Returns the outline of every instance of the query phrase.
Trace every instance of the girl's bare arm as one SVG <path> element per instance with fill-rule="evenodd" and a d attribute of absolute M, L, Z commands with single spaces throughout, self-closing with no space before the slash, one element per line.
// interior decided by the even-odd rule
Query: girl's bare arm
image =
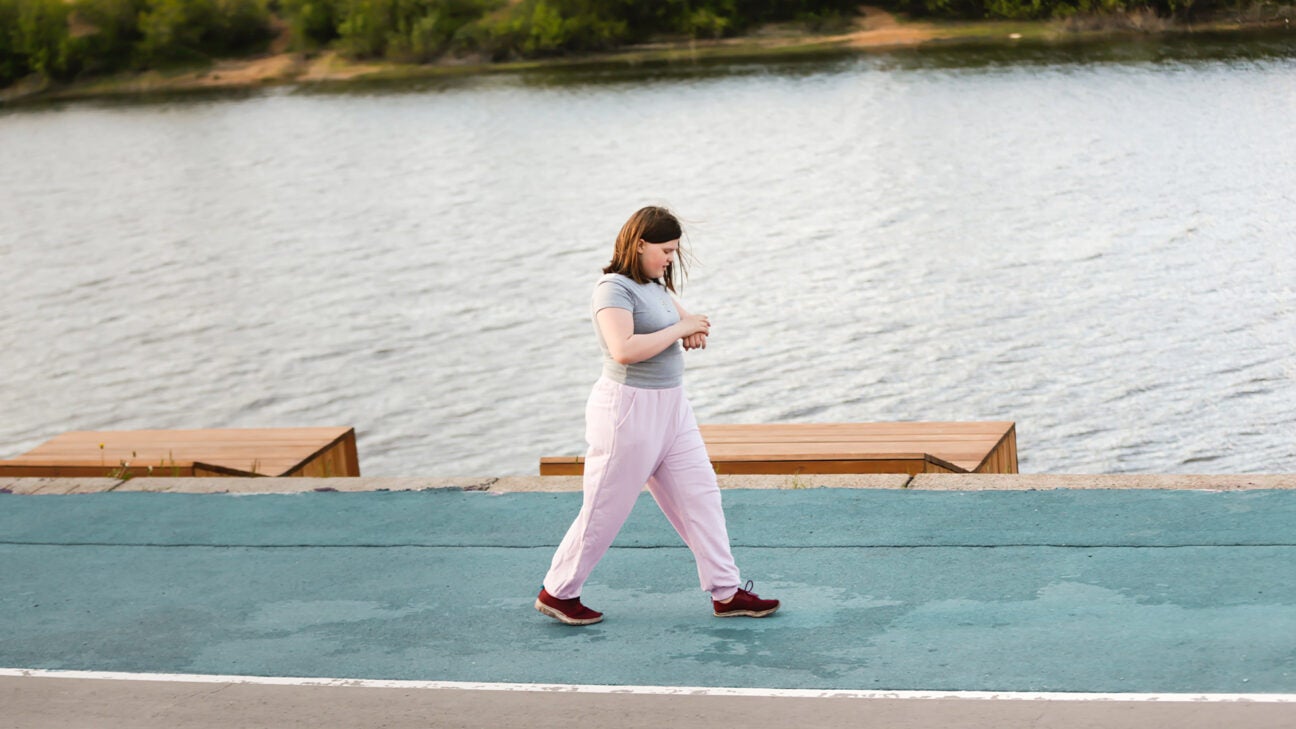
<path fill-rule="evenodd" d="M 697 333 L 709 333 L 709 322 L 704 315 L 681 316 L 681 320 L 667 328 L 647 334 L 634 334 L 633 314 L 625 309 L 610 307 L 597 311 L 596 320 L 600 332 L 614 361 L 624 365 L 632 364 L 646 360 L 662 352 L 676 341 Z"/>

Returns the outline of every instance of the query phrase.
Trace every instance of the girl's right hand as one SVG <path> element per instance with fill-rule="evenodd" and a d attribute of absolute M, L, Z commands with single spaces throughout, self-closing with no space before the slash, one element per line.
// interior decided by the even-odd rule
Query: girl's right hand
<path fill-rule="evenodd" d="M 697 333 L 709 334 L 710 330 L 710 324 L 707 316 L 699 314 L 690 314 L 682 318 L 680 322 L 684 327 L 681 338 L 690 336 Z"/>
<path fill-rule="evenodd" d="M 700 333 L 696 333 L 682 339 L 684 350 L 706 349 L 707 344 L 707 335 Z"/>

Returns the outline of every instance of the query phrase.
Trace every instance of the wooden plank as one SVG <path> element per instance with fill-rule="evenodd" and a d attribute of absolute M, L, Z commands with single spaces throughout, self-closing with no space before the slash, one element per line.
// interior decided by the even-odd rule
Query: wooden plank
<path fill-rule="evenodd" d="M 874 430 L 883 432 L 908 430 L 915 432 L 936 428 L 952 432 L 972 432 L 1002 430 L 1010 426 L 1014 421 L 881 421 L 873 422 L 855 421 L 857 422 L 765 423 L 706 423 L 699 426 L 705 429 L 724 429 L 729 428 L 752 431 L 797 429 L 831 431 L 849 431 Z"/>
<path fill-rule="evenodd" d="M 1019 472 L 1019 466 L 1016 434 L 1014 425 L 1011 430 L 1008 442 L 1009 464 L 1007 472 L 1015 474 Z"/>
<path fill-rule="evenodd" d="M 995 444 L 991 442 L 986 444 L 970 443 L 917 443 L 906 440 L 853 443 L 833 442 L 829 443 L 803 442 L 781 443 L 777 442 L 759 443 L 706 443 L 709 451 L 732 453 L 792 452 L 810 454 L 830 455 L 836 453 L 851 455 L 863 453 L 891 453 L 905 451 L 922 453 L 936 450 L 931 446 L 940 446 L 943 451 L 956 454 L 960 457 L 974 459 L 973 466 L 978 465 Z"/>
<path fill-rule="evenodd" d="M 715 459 L 711 462 L 717 474 L 765 475 L 784 474 L 875 474 L 898 473 L 914 474 L 934 472 L 947 473 L 962 473 L 967 471 L 922 454 L 909 458 L 889 457 L 885 458 L 826 460 L 772 460 L 768 459 L 741 461 Z M 566 461 L 541 463 L 540 476 L 583 476 L 583 461 Z"/>
<path fill-rule="evenodd" d="M 14 464 L 8 461 L 0 462 L 0 477 L 29 478 L 129 478 L 156 476 L 161 477 L 188 477 L 193 475 L 193 464 L 180 464 L 173 467 L 161 468 L 155 466 L 151 472 L 148 466 L 132 466 L 124 468 L 117 464 L 107 467 L 98 465 L 34 464 Z"/>
<path fill-rule="evenodd" d="M 359 475 L 359 468 L 355 445 L 354 429 L 343 427 L 308 428 L 105 431 L 73 431 L 56 437 L 18 458 L 0 462 L 5 468 L 58 466 L 65 468 L 97 469 L 99 476 L 106 469 L 119 471 L 126 462 L 132 475 L 147 475 L 147 467 L 170 474 L 176 468 L 192 470 L 193 463 L 203 464 L 205 473 L 218 471 L 224 475 L 283 475 L 301 467 L 312 459 L 333 450 L 326 471 L 337 471 L 338 475 Z"/>
<path fill-rule="evenodd" d="M 1015 424 L 1010 427 L 1002 435 L 980 463 L 975 467 L 974 472 L 979 473 L 1017 473 L 1016 441 Z"/>
<path fill-rule="evenodd" d="M 713 462 L 716 473 L 729 475 L 824 474 L 870 474 L 903 473 L 912 475 L 927 472 L 927 458 L 912 458 L 875 459 L 865 460 L 788 461 L 776 460 L 737 462 L 729 461 Z"/>
<path fill-rule="evenodd" d="M 198 463 L 194 463 L 194 477 L 236 477 L 240 478 L 259 477 L 264 477 L 264 474 L 248 470 L 247 471 L 229 468 L 212 464 Z"/>
<path fill-rule="evenodd" d="M 708 448 L 708 452 L 712 459 L 731 460 L 759 460 L 773 457 L 790 460 L 841 460 L 845 459 L 872 460 L 898 457 L 906 459 L 924 457 L 925 451 L 898 447 L 891 449 L 873 449 L 853 451 L 841 448 L 839 444 L 813 444 L 801 443 L 783 447 L 777 444 L 725 445 Z M 974 467 L 979 461 L 978 457 L 971 463 Z"/>
<path fill-rule="evenodd" d="M 72 431 L 59 435 L 31 451 L 38 452 L 64 445 L 74 445 L 78 448 L 86 443 L 102 442 L 124 437 L 140 443 L 193 443 L 205 445 L 225 443 L 232 444 L 261 443 L 314 444 L 322 440 L 331 440 L 346 432 L 350 428 L 331 427 L 327 428 L 285 428 L 251 429 L 100 431 Z"/>
<path fill-rule="evenodd" d="M 349 428 L 348 432 L 343 441 L 343 446 L 345 454 L 345 472 L 348 477 L 360 477 L 361 475 L 358 453 L 357 438 L 354 428 Z"/>
<path fill-rule="evenodd" d="M 126 468 L 141 475 L 151 475 L 147 469 L 158 475 L 170 475 L 172 471 L 178 469 L 182 471 L 191 470 L 194 464 L 202 461 L 191 462 L 165 459 L 152 459 L 128 456 L 117 461 L 105 460 L 102 464 L 96 459 L 16 459 L 0 462 L 0 467 L 63 468 L 76 468 L 104 472 Z M 282 472 L 294 465 L 296 460 L 271 459 L 263 461 L 254 455 L 240 457 L 231 456 L 224 459 L 227 463 L 208 463 L 207 465 L 237 471 L 266 475 Z"/>
<path fill-rule="evenodd" d="M 1015 425 L 1012 421 L 981 421 L 971 422 L 829 423 L 788 424 L 728 424 L 699 426 L 711 460 L 719 473 L 877 473 L 876 468 L 897 468 L 899 473 L 950 472 L 1016 472 Z M 575 456 L 541 458 L 540 475 L 578 475 L 583 469 L 583 458 Z"/>
<path fill-rule="evenodd" d="M 710 451 L 719 451 L 727 445 L 746 446 L 765 443 L 771 457 L 834 457 L 864 453 L 916 451 L 930 453 L 967 471 L 979 468 L 1007 468 L 1002 455 L 989 463 L 987 458 L 1015 425 L 1009 421 L 982 421 L 978 422 L 934 422 L 798 424 L 708 425 L 700 428 Z M 799 453 L 792 444 L 813 443 L 811 447 Z M 836 453 L 825 444 L 837 444 Z"/>
<path fill-rule="evenodd" d="M 966 472 L 936 459 L 921 455 L 911 458 L 882 458 L 863 460 L 786 461 L 782 460 L 736 461 L 713 460 L 713 466 L 717 474 L 734 475 L 819 474 L 872 474 L 901 473 L 913 475 L 921 473 L 949 473 Z M 541 476 L 578 476 L 583 474 L 583 464 L 577 462 L 551 463 L 541 465 Z"/>
<path fill-rule="evenodd" d="M 566 464 L 572 464 L 583 463 L 584 456 L 549 456 L 541 458 L 541 464 L 559 465 Z"/>
<path fill-rule="evenodd" d="M 839 449 L 833 448 L 824 452 L 816 452 L 808 448 L 806 444 L 798 444 L 798 448 L 785 450 L 777 448 L 731 451 L 726 448 L 717 448 L 708 452 L 712 461 L 747 462 L 766 460 L 798 461 L 808 463 L 821 461 L 864 460 L 885 460 L 889 458 L 916 459 L 931 457 L 953 465 L 960 472 L 971 472 L 980 461 L 979 453 L 965 454 L 946 452 L 939 455 L 918 451 L 897 449 L 892 451 L 844 453 Z"/>
<path fill-rule="evenodd" d="M 870 452 L 851 452 L 829 444 L 818 450 L 814 444 L 797 444 L 792 448 L 769 447 L 758 445 L 748 446 L 724 446 L 707 449 L 711 461 L 746 462 L 772 459 L 815 461 L 848 460 L 886 460 L 890 459 L 919 460 L 932 456 L 921 451 L 901 451 L 897 450 Z M 584 463 L 584 457 L 542 457 L 541 466 L 559 467 Z"/>
<path fill-rule="evenodd" d="M 578 476 L 583 474 L 583 459 L 575 460 L 566 458 L 560 459 L 543 458 L 541 462 L 539 472 L 541 476 Z"/>
<path fill-rule="evenodd" d="M 108 477 L 108 470 L 102 467 L 64 466 L 45 464 L 18 464 L 7 462 L 0 462 L 0 476 L 18 478 L 91 478 Z"/>
<path fill-rule="evenodd" d="M 712 424 L 699 426 L 704 437 L 736 437 L 743 440 L 757 440 L 769 437 L 783 439 L 795 434 L 807 434 L 819 439 L 839 437 L 850 439 L 872 435 L 897 436 L 983 436 L 997 439 L 1015 424 L 1010 421 L 984 421 L 967 423 L 951 422 L 844 423 L 766 424 L 739 425 L 735 424 L 718 425 Z"/>
<path fill-rule="evenodd" d="M 132 442 L 164 444 L 173 443 L 191 443 L 209 445 L 225 443 L 243 445 L 249 443 L 294 443 L 307 444 L 316 443 L 323 439 L 332 439 L 345 432 L 348 428 L 321 428 L 317 429 L 239 429 L 217 430 L 149 430 L 127 431 L 72 431 L 53 438 L 32 452 L 38 452 L 64 445 L 72 445 L 79 448 L 85 444 L 126 439 Z"/>
<path fill-rule="evenodd" d="M 855 444 L 905 442 L 920 444 L 940 443 L 961 444 L 989 449 L 1001 440 L 1003 433 L 988 435 L 928 435 L 882 434 L 854 436 L 844 435 L 830 435 L 821 437 L 804 433 L 792 433 L 783 438 L 775 435 L 747 438 L 735 435 L 716 436 L 703 432 L 704 442 L 715 445 L 730 443 L 748 444 L 771 443 L 830 443 Z"/>
<path fill-rule="evenodd" d="M 292 470 L 288 475 L 293 476 L 330 478 L 358 476 L 358 470 L 352 474 L 348 469 L 348 460 L 346 444 L 340 440 Z"/>
<path fill-rule="evenodd" d="M 965 469 L 952 468 L 936 459 L 930 459 L 924 462 L 925 469 L 923 473 L 967 473 Z"/>

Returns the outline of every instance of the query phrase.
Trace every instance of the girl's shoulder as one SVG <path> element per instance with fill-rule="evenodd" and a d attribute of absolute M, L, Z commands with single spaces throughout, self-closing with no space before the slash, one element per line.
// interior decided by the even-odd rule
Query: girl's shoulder
<path fill-rule="evenodd" d="M 644 283 L 639 283 L 629 277 L 619 273 L 607 273 L 601 275 L 595 285 L 595 289 L 606 283 L 612 283 L 630 291 L 650 291 L 654 288 L 664 288 L 661 284 L 651 281 Z"/>
<path fill-rule="evenodd" d="M 615 273 L 601 275 L 593 288 L 592 299 L 595 310 L 609 306 L 614 306 L 634 310 L 658 301 L 665 291 L 664 287 L 653 282 L 639 283 L 627 276 Z"/>
<path fill-rule="evenodd" d="M 630 292 L 638 290 L 642 287 L 632 279 L 622 274 L 616 273 L 607 273 L 600 276 L 595 285 L 596 290 L 606 284 L 611 284 Z"/>

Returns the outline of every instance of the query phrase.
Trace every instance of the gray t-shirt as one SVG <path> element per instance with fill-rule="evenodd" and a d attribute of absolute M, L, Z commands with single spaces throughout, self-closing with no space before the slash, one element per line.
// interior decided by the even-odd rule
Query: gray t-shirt
<path fill-rule="evenodd" d="M 622 365 L 614 361 L 597 325 L 597 312 L 605 308 L 621 308 L 632 312 L 635 334 L 651 333 L 669 327 L 680 320 L 679 312 L 664 285 L 652 282 L 641 284 L 621 274 L 604 274 L 595 286 L 591 306 L 595 329 L 603 352 L 603 375 L 616 382 L 634 387 L 659 389 L 682 386 L 683 366 L 683 347 L 678 340 L 654 357 L 629 365 Z"/>

